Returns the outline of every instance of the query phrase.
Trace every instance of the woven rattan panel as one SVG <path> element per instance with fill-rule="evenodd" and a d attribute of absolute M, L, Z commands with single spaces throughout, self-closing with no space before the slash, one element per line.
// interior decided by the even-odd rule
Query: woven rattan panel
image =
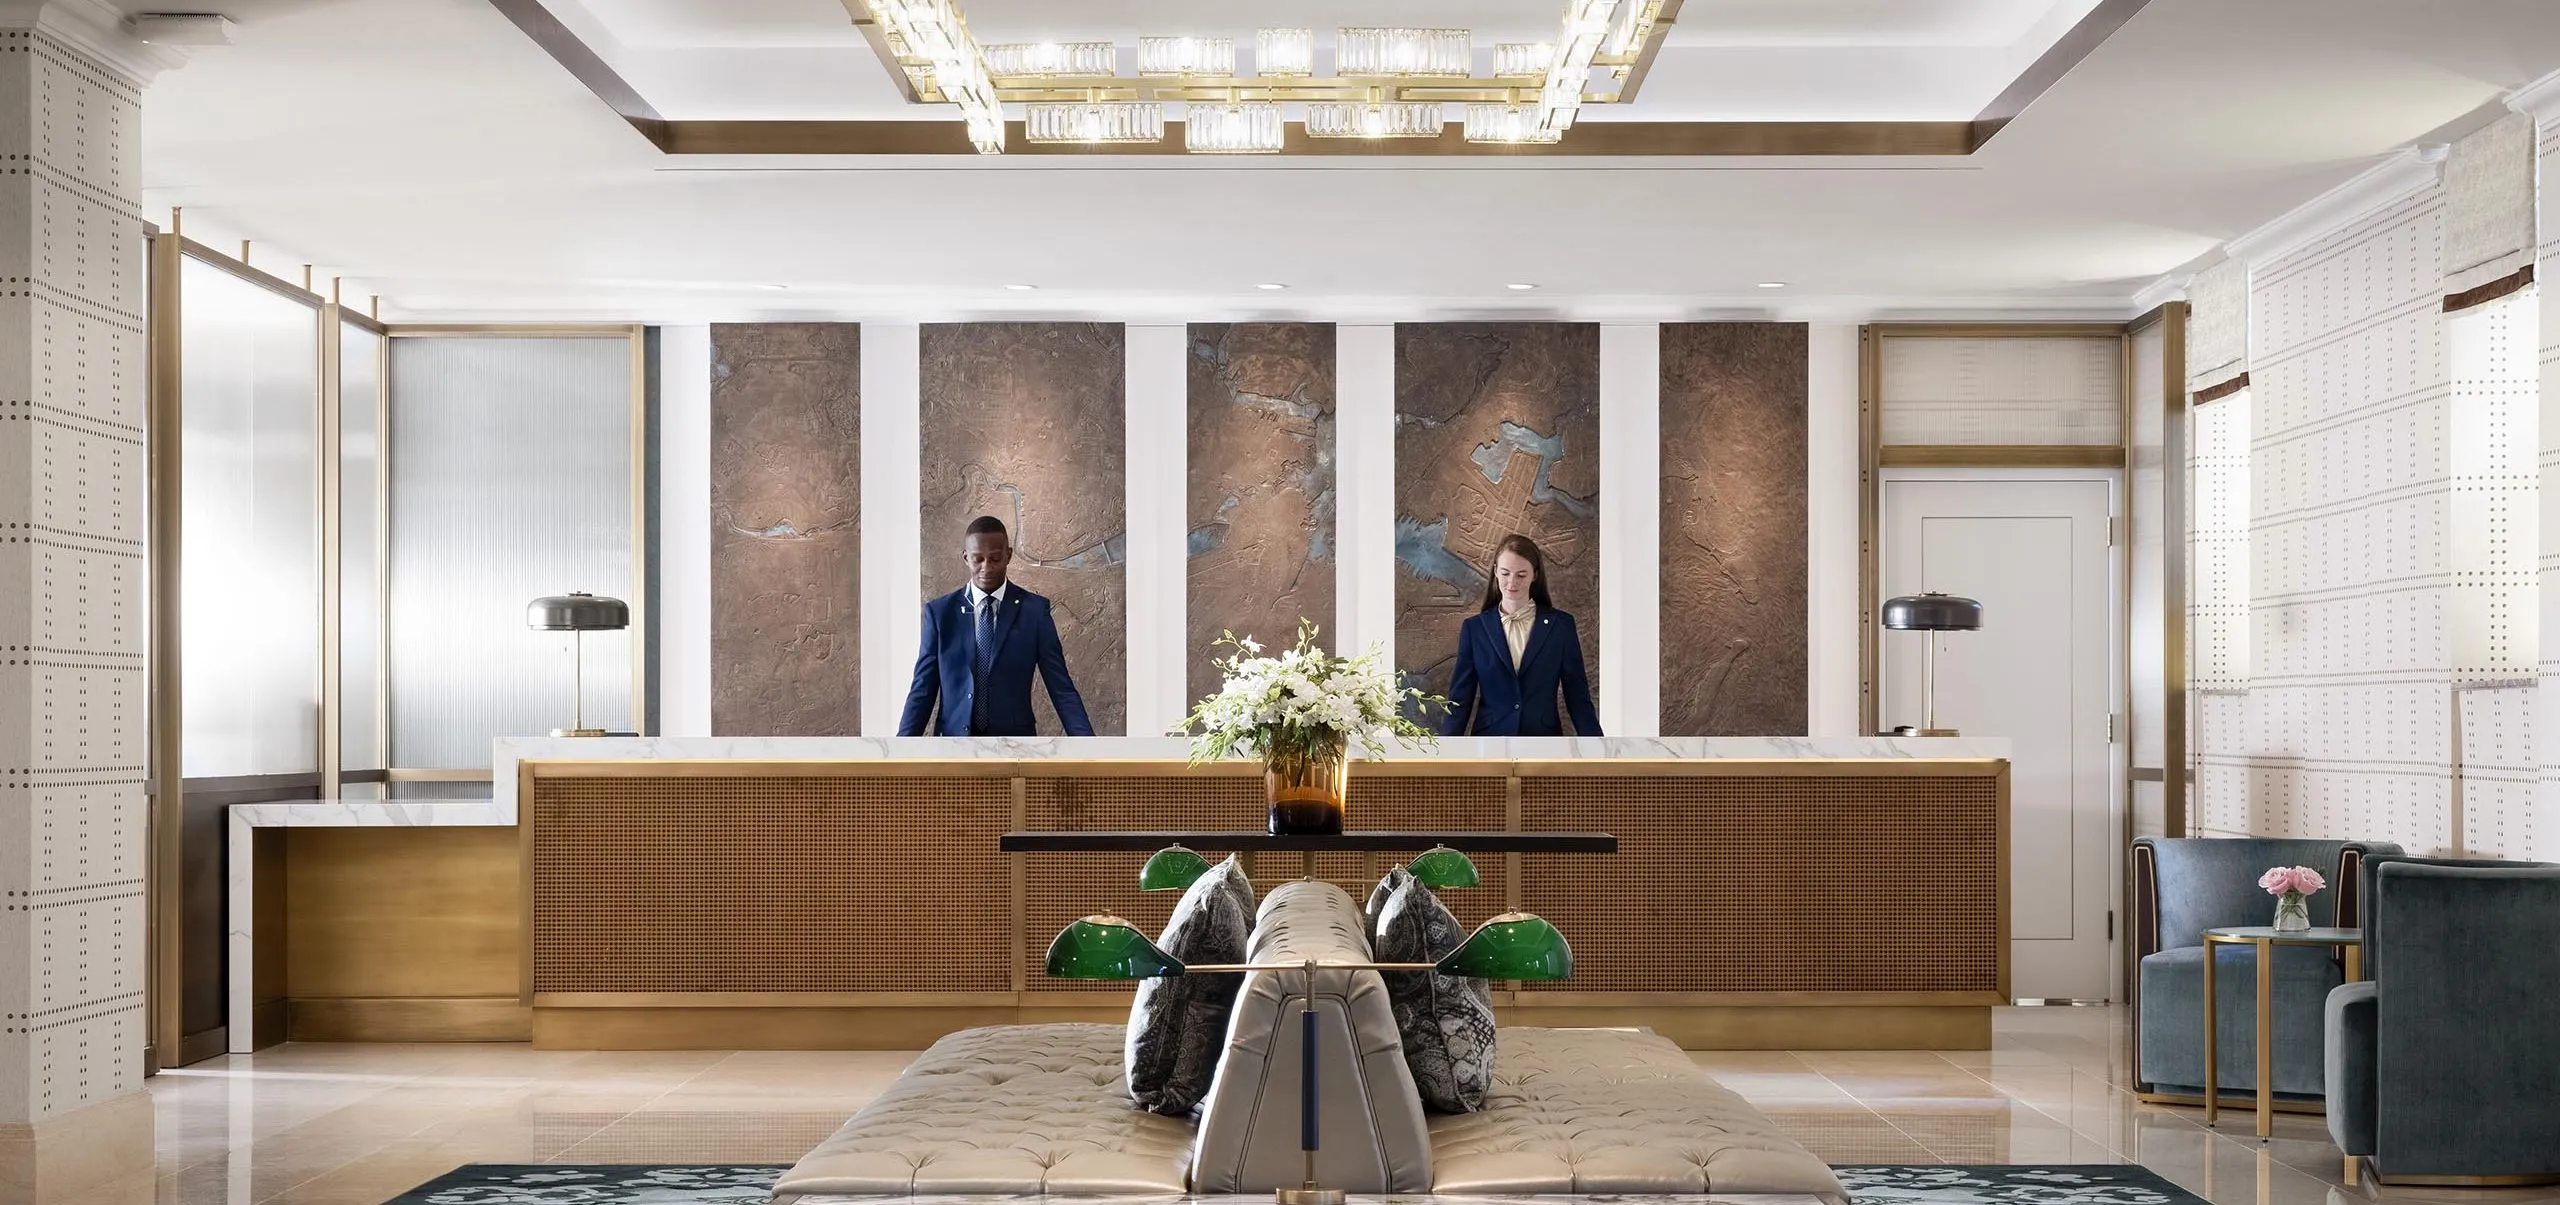
<path fill-rule="evenodd" d="M 1028 781 L 1024 827 L 1031 829 L 1261 829 L 1268 819 L 1263 780 L 1243 777 L 1074 777 Z M 1062 926 L 1076 917 L 1107 906 L 1153 934 L 1162 932 L 1179 892 L 1139 893 L 1135 878 L 1146 857 L 1135 853 L 1023 854 L 1025 988 L 1037 992 L 1127 994 L 1125 984 L 1048 980 L 1041 966 L 1048 943 Z M 1358 829 L 1498 831 L 1504 829 L 1505 783 L 1499 776 L 1393 777 L 1362 774 L 1353 767 L 1347 822 Z M 1469 925 L 1501 911 L 1506 898 L 1502 856 L 1478 857 L 1483 886 L 1442 893 L 1452 910 Z M 1358 853 L 1318 855 L 1313 873 L 1365 899 L 1369 889 Z M 1300 873 L 1299 855 L 1265 853 L 1255 861 L 1256 894 Z M 1229 851 L 1201 850 L 1214 859 Z"/>
<path fill-rule="evenodd" d="M 532 985 L 535 992 L 888 991 L 1007 990 L 1012 952 L 1006 867 L 996 839 L 1010 826 L 1010 787 L 1002 778 L 672 777 L 661 778 L 536 778 L 524 805 L 530 836 Z"/>
<path fill-rule="evenodd" d="M 1524 902 L 1564 931 L 1577 955 L 1573 980 L 1531 989 L 1574 991 L 1997 991 L 2001 845 L 1996 777 L 1982 777 L 1530 777 L 1522 782 L 1522 828 L 1529 830 L 1605 830 L 1619 837 L 1619 853 L 1609 856 L 1534 856 L 1524 859 Z"/>

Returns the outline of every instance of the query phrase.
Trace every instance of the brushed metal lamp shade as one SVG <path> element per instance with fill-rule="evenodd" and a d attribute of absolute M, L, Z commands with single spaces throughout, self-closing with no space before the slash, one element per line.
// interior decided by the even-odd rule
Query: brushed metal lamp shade
<path fill-rule="evenodd" d="M 626 630 L 630 624 L 630 608 L 623 600 L 580 592 L 536 598 L 526 606 L 526 623 L 531 630 L 566 631 L 573 632 L 573 724 L 570 728 L 552 730 L 554 737 L 593 737 L 606 735 L 603 729 L 586 727 L 583 722 L 583 633 L 590 631 Z"/>
<path fill-rule="evenodd" d="M 1957 730 L 1937 727 L 1934 709 L 1936 643 L 1935 632 L 1980 630 L 1983 610 L 1979 600 L 1935 592 L 1889 598 L 1881 607 L 1881 625 L 1886 629 L 1930 633 L 1924 646 L 1924 723 L 1919 728 L 1897 727 L 1894 735 L 1941 736 L 1958 736 Z"/>

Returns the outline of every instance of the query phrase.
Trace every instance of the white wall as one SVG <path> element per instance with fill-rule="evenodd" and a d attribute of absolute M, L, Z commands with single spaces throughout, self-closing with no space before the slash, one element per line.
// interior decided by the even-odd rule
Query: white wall
<path fill-rule="evenodd" d="M 1615 321 L 1601 327 L 1602 629 L 1600 710 L 1612 735 L 1659 734 L 1659 324 Z M 1186 630 L 1187 332 L 1181 325 L 1131 325 L 1127 341 L 1127 551 L 1130 731 L 1163 732 L 1186 712 L 1183 634 Z M 920 636 L 921 535 L 905 520 L 919 497 L 919 325 L 867 321 L 861 341 L 861 732 L 894 735 Z M 1858 729 L 1858 328 L 1837 322 L 1811 324 L 1809 375 L 1809 734 L 1849 736 Z M 661 726 L 668 735 L 706 735 L 710 724 L 709 329 L 698 325 L 663 328 L 661 369 Z M 1388 323 L 1337 327 L 1337 649 L 1353 653 L 1375 644 L 1392 660 L 1394 633 L 1394 327 Z"/>

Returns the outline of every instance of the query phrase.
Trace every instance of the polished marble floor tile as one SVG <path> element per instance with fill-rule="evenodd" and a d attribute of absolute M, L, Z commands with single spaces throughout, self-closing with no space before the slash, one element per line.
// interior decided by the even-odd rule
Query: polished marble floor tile
<path fill-rule="evenodd" d="M 912 1055 L 893 1052 L 539 1052 L 520 1045 L 293 1045 L 162 1074 L 148 1083 L 156 1117 L 157 1170 L 40 1205 L 373 1205 L 468 1162 L 792 1162 L 897 1077 Z M 1835 1163 L 2141 1163 L 2218 1205 L 2560 1205 L 2560 1190 L 2391 1189 L 2341 1183 L 2341 1159 L 2319 1117 L 2279 1116 L 2273 1141 L 2259 1144 L 2249 1110 L 2230 1111 L 2210 1130 L 2198 1110 L 2141 1104 L 2132 1092 L 2125 1016 L 2115 1008 L 2002 1009 L 1990 1051 L 1699 1051 L 1696 1060 L 1816 1154 Z"/>

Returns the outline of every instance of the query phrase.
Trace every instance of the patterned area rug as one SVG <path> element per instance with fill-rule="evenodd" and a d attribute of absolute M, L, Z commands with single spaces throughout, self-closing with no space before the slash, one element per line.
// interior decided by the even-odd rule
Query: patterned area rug
<path fill-rule="evenodd" d="M 470 1164 L 402 1194 L 386 1205 L 762 1205 L 782 1167 L 778 1165 L 525 1165 Z M 2135 1165 L 1859 1165 L 1834 1168 L 1858 1205 L 2204 1205 L 2203 1200 Z M 1594 1197 L 1594 1201 L 1680 1200 L 1684 1198 Z M 1510 1201 L 1561 1202 L 1583 1198 L 1522 1197 Z"/>

